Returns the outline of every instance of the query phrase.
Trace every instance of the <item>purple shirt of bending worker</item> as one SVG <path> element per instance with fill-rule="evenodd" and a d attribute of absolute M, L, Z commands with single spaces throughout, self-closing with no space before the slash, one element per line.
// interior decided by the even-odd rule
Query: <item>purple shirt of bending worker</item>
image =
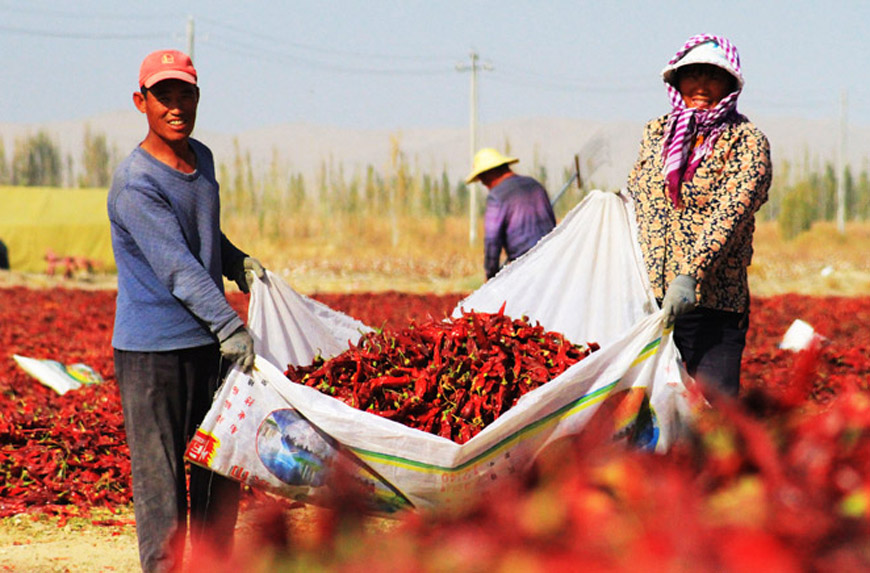
<path fill-rule="evenodd" d="M 519 159 L 505 156 L 493 148 L 483 148 L 475 154 L 472 172 L 466 179 L 466 184 L 479 180 L 489 189 L 484 220 L 484 265 L 487 281 L 499 272 L 502 249 L 506 254 L 506 263 L 514 260 L 524 254 L 555 227 L 556 219 L 547 193 L 543 186 L 531 177 L 515 174 L 509 166 Z"/>
<path fill-rule="evenodd" d="M 512 174 L 490 189 L 487 199 L 484 221 L 484 265 L 487 279 L 492 278 L 500 270 L 501 250 L 505 251 L 508 263 L 515 260 L 534 246 L 538 241 L 555 227 L 556 221 L 546 190 L 532 177 Z"/>

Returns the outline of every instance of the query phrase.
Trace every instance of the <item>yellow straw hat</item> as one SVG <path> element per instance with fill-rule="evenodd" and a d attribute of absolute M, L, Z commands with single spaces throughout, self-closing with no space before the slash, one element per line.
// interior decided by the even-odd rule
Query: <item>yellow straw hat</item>
<path fill-rule="evenodd" d="M 502 155 L 500 152 L 493 148 L 482 148 L 474 155 L 472 172 L 466 177 L 466 183 L 469 184 L 475 181 L 482 173 L 500 166 L 518 163 L 519 159 Z"/>

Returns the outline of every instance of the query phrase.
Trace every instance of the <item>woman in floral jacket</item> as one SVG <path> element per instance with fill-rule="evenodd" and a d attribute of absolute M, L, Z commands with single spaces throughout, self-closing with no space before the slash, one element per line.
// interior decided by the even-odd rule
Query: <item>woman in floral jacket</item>
<path fill-rule="evenodd" d="M 701 34 L 690 38 L 661 72 L 673 105 L 671 113 L 647 123 L 638 157 L 626 186 L 635 201 L 640 243 L 654 293 L 661 304 L 668 324 L 674 324 L 674 337 L 690 374 L 706 387 L 735 397 L 739 390 L 740 366 L 747 331 L 749 311 L 747 268 L 751 261 L 755 213 L 767 199 L 772 176 L 769 145 L 766 136 L 736 109 L 736 104 L 744 83 L 737 50 L 726 38 Z"/>

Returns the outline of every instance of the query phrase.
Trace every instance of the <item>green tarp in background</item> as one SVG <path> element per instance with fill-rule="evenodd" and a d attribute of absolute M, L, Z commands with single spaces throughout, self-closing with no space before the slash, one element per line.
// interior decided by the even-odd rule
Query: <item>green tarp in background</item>
<path fill-rule="evenodd" d="M 111 245 L 109 222 L 106 207 L 107 189 L 73 189 L 0 186 L 0 239 L 8 246 L 10 270 L 26 272 L 46 272 L 46 254 L 51 250 L 58 256 L 84 257 L 98 264 L 100 271 L 115 272 L 115 266 Z"/>

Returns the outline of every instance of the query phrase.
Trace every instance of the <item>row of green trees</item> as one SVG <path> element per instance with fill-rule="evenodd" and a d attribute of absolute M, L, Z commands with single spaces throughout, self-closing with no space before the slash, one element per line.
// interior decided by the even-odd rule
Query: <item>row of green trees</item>
<path fill-rule="evenodd" d="M 790 239 L 807 230 L 817 221 L 834 221 L 837 216 L 838 205 L 837 190 L 837 169 L 829 162 L 822 164 L 806 159 L 799 163 L 784 161 L 774 167 L 774 179 L 767 202 L 759 213 L 764 220 L 777 220 L 783 237 Z M 844 210 L 847 221 L 870 221 L 870 167 L 866 161 L 857 176 L 849 164 L 843 170 Z"/>
<path fill-rule="evenodd" d="M 75 161 L 72 155 L 63 156 L 59 145 L 44 131 L 15 140 L 10 159 L 8 159 L 3 138 L 0 136 L 0 185 L 66 187 L 107 187 L 110 182 L 117 155 L 110 150 L 105 135 L 93 133 L 90 128 L 86 126 L 79 161 L 81 168 L 79 174 L 74 171 Z"/>
<path fill-rule="evenodd" d="M 405 215 L 442 217 L 467 214 L 471 189 L 461 181 L 451 181 L 446 166 L 439 175 L 427 173 L 412 165 L 395 140 L 389 168 L 380 172 L 371 165 L 348 172 L 340 162 L 323 161 L 313 182 L 305 180 L 301 174 L 288 172 L 283 175 L 276 152 L 266 176 L 258 177 L 251 168 L 250 159 L 236 147 L 236 158 L 232 168 L 222 164 L 220 178 L 223 182 L 223 194 L 230 213 L 251 214 L 271 210 L 287 211 L 297 209 L 314 214 L 328 215 L 357 213 L 365 215 L 396 211 Z M 776 166 L 768 200 L 759 213 L 760 220 L 777 221 L 783 236 L 790 239 L 807 230 L 817 221 L 834 221 L 837 215 L 837 171 L 832 163 L 807 160 L 801 162 L 781 161 Z M 870 221 L 870 159 L 856 175 L 852 165 L 845 166 L 843 177 L 844 205 L 847 221 Z M 569 186 L 556 207 L 557 215 L 561 217 L 584 197 L 586 189 L 601 188 L 593 181 L 585 181 L 582 190 L 573 185 Z M 560 180 L 549 182 L 546 168 L 535 161 L 530 172 L 555 196 L 574 171 L 565 167 Z M 477 191 L 482 199 L 485 193 L 478 184 Z M 477 202 L 482 215 L 484 200 Z"/>
<path fill-rule="evenodd" d="M 260 173 L 254 169 L 250 154 L 236 142 L 232 164 L 220 163 L 218 169 L 226 215 L 258 215 L 265 222 L 265 213 L 304 212 L 329 218 L 338 215 L 393 215 L 442 218 L 467 214 L 471 189 L 461 181 L 451 180 L 446 165 L 437 173 L 427 172 L 411 161 L 401 149 L 399 139 L 393 137 L 389 163 L 379 169 L 372 165 L 349 169 L 333 158 L 325 159 L 314 176 L 309 178 L 287 166 L 275 150 L 269 166 Z M 119 156 L 108 144 L 106 137 L 86 127 L 77 164 L 71 154 L 63 156 L 57 143 L 44 131 L 16 140 L 9 158 L 0 136 L 0 185 L 84 187 L 107 187 Z M 813 222 L 835 220 L 837 212 L 837 176 L 833 164 L 807 158 L 801 162 L 782 161 L 777 165 L 769 199 L 759 215 L 763 220 L 777 220 L 785 238 L 793 237 L 810 228 Z M 870 166 L 866 161 L 857 175 L 850 165 L 844 169 L 845 211 L 849 220 L 870 220 Z M 546 168 L 535 159 L 530 172 L 554 194 L 573 171 L 566 167 L 561 181 L 549 182 Z M 571 186 L 557 206 L 557 214 L 563 214 L 583 197 L 583 191 Z M 479 207 L 482 213 L 484 192 L 477 185 L 480 196 Z M 595 182 L 586 182 L 585 188 L 595 188 Z"/>
<path fill-rule="evenodd" d="M 322 161 L 315 175 L 307 180 L 303 174 L 283 167 L 277 151 L 273 152 L 272 160 L 265 174 L 254 174 L 250 155 L 241 151 L 236 143 L 233 165 L 220 164 L 218 176 L 222 184 L 222 202 L 226 213 L 247 215 L 276 210 L 287 212 L 299 210 L 322 215 L 350 214 L 371 215 L 395 212 L 403 215 L 444 217 L 464 213 L 467 209 L 469 188 L 462 182 L 452 182 L 446 167 L 438 174 L 427 173 L 411 164 L 395 139 L 392 143 L 390 160 L 386 168 L 380 170 L 370 164 L 347 170 L 343 164 L 332 159 Z"/>

